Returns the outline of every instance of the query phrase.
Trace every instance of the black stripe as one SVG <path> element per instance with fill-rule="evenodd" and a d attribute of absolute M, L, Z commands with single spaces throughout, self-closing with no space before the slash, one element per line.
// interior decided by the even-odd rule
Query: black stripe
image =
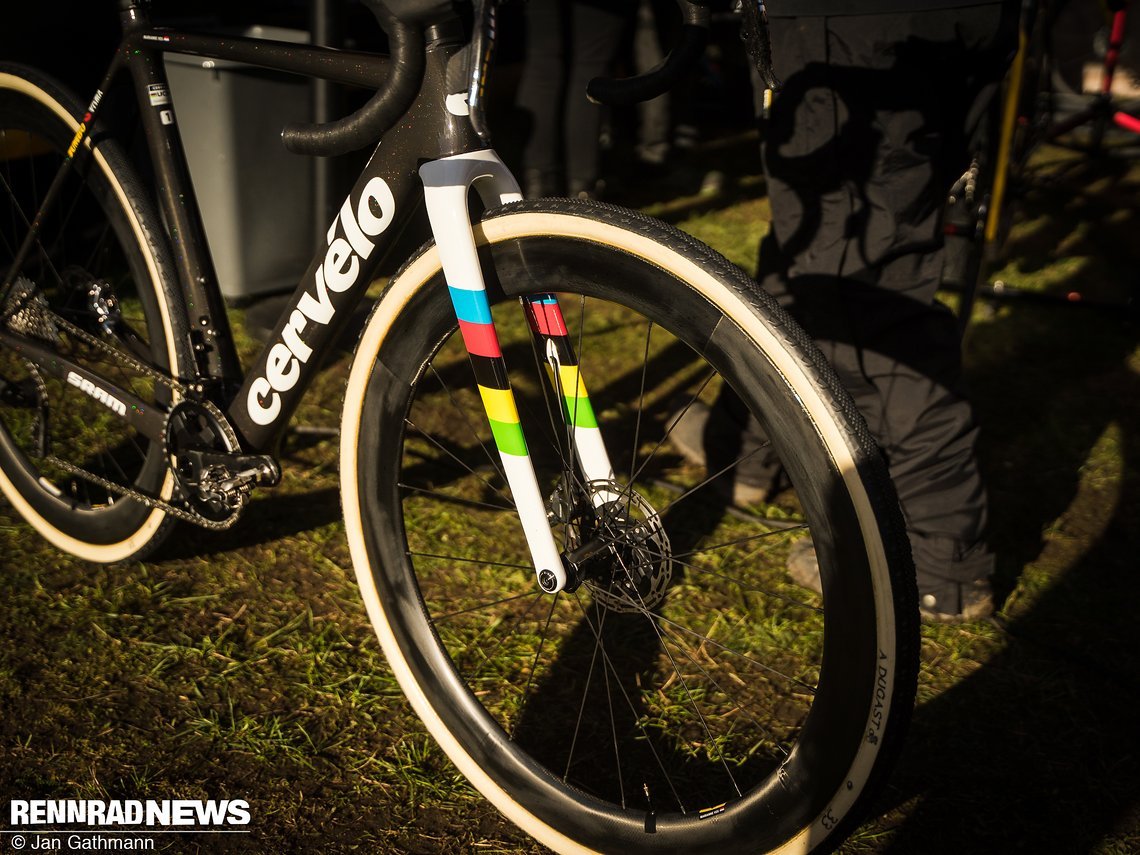
<path fill-rule="evenodd" d="M 473 367 L 476 380 L 479 385 L 494 389 L 505 390 L 510 388 L 505 361 L 500 357 L 492 357 L 470 354 L 471 363 Z"/>

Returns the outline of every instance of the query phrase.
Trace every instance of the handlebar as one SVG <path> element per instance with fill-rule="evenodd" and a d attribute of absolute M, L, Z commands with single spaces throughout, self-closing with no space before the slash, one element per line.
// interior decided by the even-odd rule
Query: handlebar
<path fill-rule="evenodd" d="M 703 54 L 708 37 L 711 14 L 707 4 L 708 0 L 678 0 L 683 15 L 684 23 L 679 41 L 658 65 L 646 72 L 626 79 L 595 78 L 587 84 L 587 96 L 592 102 L 616 106 L 627 106 L 654 98 L 674 88 L 681 78 L 696 65 Z"/>
<path fill-rule="evenodd" d="M 422 24 L 447 10 L 451 0 L 362 0 L 388 36 L 391 55 L 391 70 L 374 96 L 354 114 L 328 123 L 291 123 L 282 130 L 282 142 L 288 150 L 298 154 L 322 156 L 340 155 L 372 145 L 398 120 L 411 105 L 422 82 L 425 66 Z M 684 23 L 679 41 L 655 69 L 623 80 L 599 78 L 589 81 L 587 95 L 591 101 L 617 106 L 626 106 L 653 98 L 672 89 L 699 61 L 707 42 L 711 16 L 708 0 L 678 0 Z M 494 10 L 497 0 L 477 0 L 475 37 L 472 44 L 469 95 L 473 123 L 480 136 L 486 138 L 486 128 L 482 126 L 482 90 L 494 32 Z M 772 71 L 771 50 L 763 0 L 742 0 L 742 37 L 765 84 L 774 89 L 780 85 Z"/>
<path fill-rule="evenodd" d="M 360 109 L 346 117 L 327 123 L 291 123 L 282 130 L 282 142 L 288 150 L 297 154 L 323 156 L 335 156 L 361 149 L 373 144 L 399 119 L 412 103 L 422 82 L 425 63 L 422 30 L 418 25 L 397 18 L 381 0 L 363 0 L 388 36 L 391 55 L 390 72 L 375 95 Z"/>
<path fill-rule="evenodd" d="M 587 84 L 587 97 L 593 102 L 616 106 L 627 106 L 654 98 L 674 88 L 681 78 L 695 66 L 702 55 L 707 42 L 711 16 L 708 6 L 709 0 L 678 0 L 684 22 L 680 38 L 661 63 L 644 73 L 625 79 L 596 78 Z M 780 84 L 772 70 L 771 48 L 764 9 L 763 0 L 742 0 L 742 38 L 766 86 L 775 89 Z"/>

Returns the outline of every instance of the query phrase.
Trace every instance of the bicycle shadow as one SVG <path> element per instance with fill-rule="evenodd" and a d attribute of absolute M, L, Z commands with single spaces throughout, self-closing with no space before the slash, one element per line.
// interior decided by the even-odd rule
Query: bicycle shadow
<path fill-rule="evenodd" d="M 334 487 L 293 494 L 273 494 L 251 501 L 236 524 L 232 528 L 221 531 L 203 531 L 188 524 L 182 524 L 148 560 L 155 562 L 175 561 L 217 555 L 270 543 L 304 533 L 338 521 L 342 518 L 339 490 Z"/>
<path fill-rule="evenodd" d="M 1134 268 L 1134 253 L 1130 253 L 1126 236 L 1140 228 L 1140 212 L 1129 196 L 1129 174 L 1135 161 L 1119 156 L 1083 157 L 1059 148 L 1053 148 L 1028 172 L 1027 185 L 1018 188 L 1017 213 L 1028 224 L 1002 253 L 1002 260 L 1013 268 L 1013 277 L 1041 272 L 1062 254 L 1081 258 L 1083 276 L 1074 275 L 1048 290 L 1063 298 L 1120 299 L 1118 271 Z M 1133 277 L 1128 284 L 1130 290 L 1122 299 L 1135 309 L 1140 300 L 1140 279 Z"/>

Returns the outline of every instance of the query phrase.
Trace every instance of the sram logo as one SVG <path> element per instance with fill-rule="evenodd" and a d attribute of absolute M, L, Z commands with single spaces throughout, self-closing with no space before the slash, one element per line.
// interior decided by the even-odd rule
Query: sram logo
<path fill-rule="evenodd" d="M 127 411 L 124 403 L 103 389 L 74 372 L 69 372 L 66 379 L 68 383 L 120 415 L 125 416 Z"/>
<path fill-rule="evenodd" d="M 329 325 L 336 313 L 330 293 L 341 293 L 353 287 L 358 281 L 362 259 L 368 259 L 374 248 L 373 240 L 391 225 L 396 205 L 390 188 L 382 178 L 376 177 L 368 181 L 354 211 L 349 197 L 345 202 L 327 234 L 328 248 L 323 262 L 316 270 L 314 288 L 303 294 L 276 342 L 267 354 L 264 372 L 251 383 L 247 398 L 247 410 L 252 421 L 260 425 L 271 424 L 281 412 L 280 394 L 294 387 L 299 379 L 302 365 L 310 359 L 312 351 L 305 341 L 304 333 L 314 324 Z M 338 225 L 343 229 L 344 237 L 336 237 Z"/>

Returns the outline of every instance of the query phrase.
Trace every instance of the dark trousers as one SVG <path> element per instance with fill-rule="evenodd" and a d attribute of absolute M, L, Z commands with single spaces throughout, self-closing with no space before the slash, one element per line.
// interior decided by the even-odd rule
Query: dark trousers
<path fill-rule="evenodd" d="M 986 497 L 975 454 L 977 428 L 963 382 L 959 336 L 953 314 L 934 298 L 943 266 L 942 211 L 949 188 L 968 165 L 967 144 L 1001 76 L 1009 51 L 1010 18 L 998 4 L 907 14 L 771 19 L 775 69 L 785 85 L 775 98 L 765 132 L 763 157 L 772 209 L 772 228 L 760 248 L 758 278 L 811 334 L 834 365 L 885 454 L 900 497 L 919 573 L 954 581 L 983 580 L 993 571 L 993 558 L 985 545 Z"/>
<path fill-rule="evenodd" d="M 586 99 L 586 85 L 592 78 L 604 75 L 615 56 L 624 28 L 635 10 L 631 0 L 605 2 L 586 0 L 530 0 L 526 7 L 526 59 L 516 103 L 530 116 L 531 132 L 523 153 L 525 172 L 545 183 L 538 192 L 547 193 L 593 191 L 600 174 L 599 136 L 602 116 L 600 107 Z"/>

